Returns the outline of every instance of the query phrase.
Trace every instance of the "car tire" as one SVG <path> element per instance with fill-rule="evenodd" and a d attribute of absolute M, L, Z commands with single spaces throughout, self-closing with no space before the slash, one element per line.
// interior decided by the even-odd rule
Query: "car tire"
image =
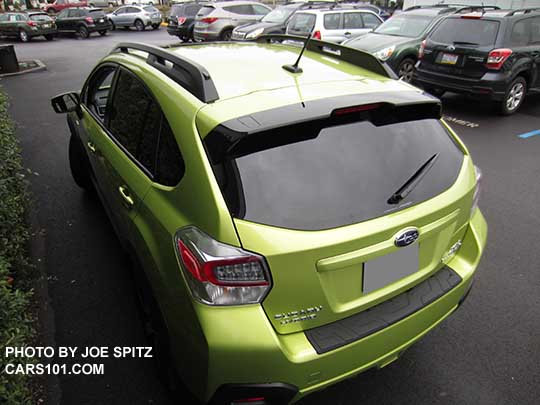
<path fill-rule="evenodd" d="M 19 31 L 19 35 L 18 36 L 20 41 L 23 42 L 28 42 L 32 39 L 31 38 L 28 34 L 24 29 L 20 29 Z"/>
<path fill-rule="evenodd" d="M 232 30 L 230 29 L 226 29 L 222 31 L 220 35 L 220 40 L 223 41 L 230 41 L 232 36 Z"/>
<path fill-rule="evenodd" d="M 102 36 L 108 35 L 107 34 L 107 30 L 102 30 L 98 32 L 100 33 L 99 34 Z"/>
<path fill-rule="evenodd" d="M 407 83 L 412 83 L 415 61 L 415 60 L 411 58 L 404 58 L 400 63 L 397 70 L 397 74 L 400 79 Z"/>
<path fill-rule="evenodd" d="M 137 31 L 143 31 L 145 30 L 145 26 L 143 22 L 141 20 L 137 19 L 134 23 L 134 27 L 135 27 Z"/>
<path fill-rule="evenodd" d="M 78 28 L 77 33 L 81 38 L 86 39 L 88 38 L 90 34 L 86 26 L 82 25 Z"/>
<path fill-rule="evenodd" d="M 116 26 L 115 26 L 114 22 L 111 21 L 111 29 L 112 31 L 116 30 Z"/>
<path fill-rule="evenodd" d="M 82 142 L 78 136 L 72 133 L 69 142 L 69 161 L 72 177 L 76 184 L 87 192 L 94 193 L 95 189 L 91 178 L 90 165 L 87 155 Z"/>
<path fill-rule="evenodd" d="M 152 29 L 155 30 L 159 29 L 160 25 L 161 24 L 152 24 Z"/>
<path fill-rule="evenodd" d="M 503 100 L 500 103 L 500 113 L 503 115 L 510 115 L 516 112 L 522 104 L 525 98 L 527 90 L 527 81 L 521 76 L 517 76 L 511 83 L 508 87 Z"/>
<path fill-rule="evenodd" d="M 52 34 L 48 34 L 44 35 L 44 36 L 47 41 L 52 41 L 54 39 L 54 35 Z"/>

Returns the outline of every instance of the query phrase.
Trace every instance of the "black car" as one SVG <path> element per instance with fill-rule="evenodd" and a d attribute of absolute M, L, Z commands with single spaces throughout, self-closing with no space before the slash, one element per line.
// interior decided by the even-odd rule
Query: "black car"
<path fill-rule="evenodd" d="M 96 8 L 68 8 L 61 11 L 58 15 L 55 22 L 59 33 L 76 33 L 82 38 L 88 38 L 92 32 L 98 32 L 101 36 L 106 35 L 107 31 L 111 30 L 112 26 L 109 20 L 104 13 L 102 9 Z"/>
<path fill-rule="evenodd" d="M 189 2 L 178 4 L 173 4 L 171 7 L 168 22 L 167 32 L 171 35 L 176 36 L 185 42 L 193 38 L 193 31 L 196 16 L 201 7 L 207 3 L 205 2 L 197 2 Z"/>
<path fill-rule="evenodd" d="M 30 11 L 28 12 L 13 12 L 0 14 L 0 35 L 10 37 L 15 37 L 19 38 L 21 42 L 29 42 L 33 37 L 44 36 L 48 41 L 53 40 L 54 36 L 57 32 L 55 23 L 47 13 L 40 11 Z"/>
<path fill-rule="evenodd" d="M 253 22 L 236 27 L 233 31 L 231 39 L 234 40 L 254 40 L 262 35 L 277 34 L 285 34 L 287 24 L 295 12 L 299 10 L 327 7 L 329 7 L 328 1 L 310 1 L 306 2 L 300 2 L 288 3 L 277 7 L 269 13 L 264 16 L 260 21 Z"/>
<path fill-rule="evenodd" d="M 521 106 L 526 94 L 540 90 L 540 9 L 528 9 L 515 10 L 498 10 L 449 16 L 438 25 L 421 44 L 419 58 L 413 80 L 427 90 L 439 96 L 448 91 L 483 97 L 497 102 L 500 112 L 505 115 L 513 114 Z"/>

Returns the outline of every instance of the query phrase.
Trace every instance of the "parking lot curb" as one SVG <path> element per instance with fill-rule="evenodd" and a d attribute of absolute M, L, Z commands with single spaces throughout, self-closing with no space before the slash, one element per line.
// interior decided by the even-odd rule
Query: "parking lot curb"
<path fill-rule="evenodd" d="M 46 65 L 42 62 L 40 60 L 34 59 L 36 60 L 18 62 L 20 63 L 19 64 L 27 62 L 32 62 L 38 65 L 36 67 L 16 72 L 0 74 L 0 78 L 20 75 L 28 73 L 36 72 L 46 70 Z"/>

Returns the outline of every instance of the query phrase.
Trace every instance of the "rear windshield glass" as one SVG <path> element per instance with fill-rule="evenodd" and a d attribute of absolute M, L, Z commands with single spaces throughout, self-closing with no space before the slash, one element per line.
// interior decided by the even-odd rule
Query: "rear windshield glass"
<path fill-rule="evenodd" d="M 152 6 L 147 6 L 143 7 L 143 10 L 149 12 L 158 12 L 160 11 L 156 8 Z"/>
<path fill-rule="evenodd" d="M 409 37 L 413 38 L 418 37 L 423 33 L 433 20 L 435 18 L 430 16 L 410 15 L 405 14 L 394 16 L 386 21 L 377 28 L 375 29 L 375 33 L 390 35 Z"/>
<path fill-rule="evenodd" d="M 209 14 L 213 11 L 214 11 L 214 7 L 212 6 L 205 6 L 201 8 L 197 14 L 197 16 L 205 16 Z"/>
<path fill-rule="evenodd" d="M 52 19 L 46 14 L 33 14 L 31 15 L 30 16 L 30 20 L 35 21 L 51 21 Z"/>
<path fill-rule="evenodd" d="M 440 122 L 434 118 L 380 126 L 377 127 L 367 120 L 317 129 L 311 134 L 308 125 L 294 138 L 281 137 L 280 129 L 245 137 L 276 137 L 281 143 L 268 149 L 236 154 L 236 158 L 215 155 L 219 153 L 225 154 L 233 152 L 218 152 L 219 148 L 213 146 L 220 142 L 217 138 L 226 139 L 230 134 L 221 133 L 219 128 L 204 139 L 218 182 L 231 213 L 235 217 L 259 223 L 291 229 L 312 230 L 335 228 L 379 217 L 424 201 L 441 193 L 455 182 L 463 161 L 463 155 Z M 397 204 L 389 204 L 388 200 L 399 189 L 435 154 L 433 163 L 406 198 Z M 265 143 L 260 139 L 253 138 L 250 142 L 255 146 Z"/>
<path fill-rule="evenodd" d="M 445 19 L 430 35 L 431 40 L 436 42 L 448 44 L 459 43 L 463 43 L 481 46 L 494 45 L 499 28 L 499 21 L 490 20 L 455 18 Z"/>
<path fill-rule="evenodd" d="M 311 32 L 315 24 L 316 17 L 314 14 L 300 13 L 296 13 L 293 17 L 291 21 L 288 26 L 288 29 L 292 31 L 302 32 L 306 33 Z"/>
<path fill-rule="evenodd" d="M 101 10 L 90 10 L 90 15 L 95 18 L 104 17 L 105 15 L 103 11 Z"/>

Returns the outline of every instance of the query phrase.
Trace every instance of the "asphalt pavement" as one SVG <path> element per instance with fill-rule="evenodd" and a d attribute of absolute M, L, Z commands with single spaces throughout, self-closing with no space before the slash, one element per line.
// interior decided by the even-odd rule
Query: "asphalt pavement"
<path fill-rule="evenodd" d="M 530 96 L 518 113 L 510 117 L 500 117 L 487 105 L 459 96 L 444 96 L 444 114 L 466 144 L 484 176 L 480 204 L 489 225 L 488 245 L 469 298 L 458 311 L 405 353 L 400 359 L 380 370 L 372 370 L 305 398 L 300 404 L 538 404 L 540 396 L 540 136 L 518 137 L 540 129 L 540 96 Z M 105 37 L 92 36 L 88 41 L 65 36 L 50 43 L 37 39 L 24 45 L 11 40 L 0 42 L 14 44 L 19 59 L 39 59 L 47 65 L 46 71 L 2 79 L 0 83 L 10 96 L 26 166 L 33 171 L 31 187 L 40 225 L 45 231 L 45 263 L 55 322 L 55 339 L 58 346 L 146 346 L 127 261 L 102 208 L 75 185 L 70 175 L 67 152 L 69 134 L 64 115 L 55 115 L 50 106 L 50 98 L 58 93 L 79 89 L 96 62 L 111 50 L 116 42 L 137 41 L 158 44 L 177 42 L 162 29 L 153 32 L 116 31 Z M 61 404 L 169 404 L 170 400 L 158 379 L 151 359 L 113 359 L 105 359 L 105 374 L 98 376 L 60 376 Z"/>

